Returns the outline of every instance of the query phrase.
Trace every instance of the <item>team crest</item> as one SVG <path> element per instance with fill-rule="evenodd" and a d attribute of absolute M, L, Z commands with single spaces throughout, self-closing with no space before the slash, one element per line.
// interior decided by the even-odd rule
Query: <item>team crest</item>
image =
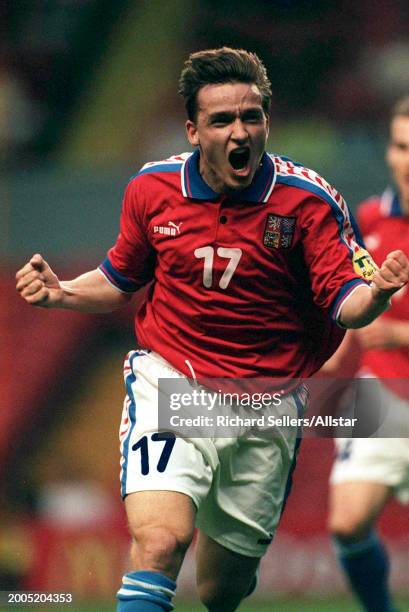
<path fill-rule="evenodd" d="M 368 281 L 372 280 L 375 272 L 378 268 L 368 251 L 363 248 L 359 248 L 353 255 L 353 264 L 354 270 L 357 274 L 363 278 Z"/>
<path fill-rule="evenodd" d="M 267 248 L 282 249 L 289 249 L 292 245 L 295 229 L 296 220 L 295 217 L 288 217 L 271 214 L 267 214 L 267 220 L 264 232 L 263 243 Z"/>

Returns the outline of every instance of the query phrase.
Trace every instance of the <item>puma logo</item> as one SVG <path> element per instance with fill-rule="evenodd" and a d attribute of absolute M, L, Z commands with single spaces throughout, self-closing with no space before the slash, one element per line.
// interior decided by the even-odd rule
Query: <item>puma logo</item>
<path fill-rule="evenodd" d="M 181 222 L 178 224 L 176 224 L 171 221 L 169 221 L 167 226 L 174 227 L 179 235 L 180 231 L 180 226 L 181 226 L 183 222 Z"/>
<path fill-rule="evenodd" d="M 154 226 L 154 233 L 157 233 L 168 236 L 176 236 L 180 234 L 180 228 L 183 222 L 181 222 L 177 224 L 171 221 L 168 221 L 168 227 L 160 226 Z"/>

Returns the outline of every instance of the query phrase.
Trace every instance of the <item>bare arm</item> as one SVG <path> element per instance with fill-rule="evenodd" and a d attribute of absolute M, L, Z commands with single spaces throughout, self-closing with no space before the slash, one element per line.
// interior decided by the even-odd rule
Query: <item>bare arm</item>
<path fill-rule="evenodd" d="M 373 321 L 383 312 L 388 308 L 389 301 L 393 294 L 405 285 L 409 279 L 409 262 L 405 254 L 401 251 L 393 251 L 387 256 L 380 269 L 376 271 L 370 288 L 362 286 L 358 287 L 343 304 L 339 318 L 341 324 L 348 328 L 358 328 L 366 326 Z"/>
<path fill-rule="evenodd" d="M 25 266 L 16 273 L 16 289 L 27 303 L 36 306 L 47 308 L 60 308 L 88 312 L 99 313 L 110 312 L 124 306 L 134 295 L 123 293 L 113 287 L 98 269 L 92 270 L 70 281 L 60 281 L 40 254 L 35 254 Z"/>
<path fill-rule="evenodd" d="M 380 319 L 376 320 L 367 327 L 357 332 L 360 343 L 363 349 L 367 350 L 372 349 L 381 349 L 385 350 L 409 346 L 409 321 L 405 320 L 397 320 L 383 317 Z"/>

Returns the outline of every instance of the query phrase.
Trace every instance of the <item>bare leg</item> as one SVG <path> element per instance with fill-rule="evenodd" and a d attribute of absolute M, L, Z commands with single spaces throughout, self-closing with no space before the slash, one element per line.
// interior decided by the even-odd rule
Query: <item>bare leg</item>
<path fill-rule="evenodd" d="M 241 601 L 246 594 L 259 564 L 260 558 L 249 557 L 230 551 L 216 542 L 205 534 L 200 533 L 197 549 L 197 576 L 198 588 L 200 599 L 210 612 L 231 612 L 236 610 Z"/>
<path fill-rule="evenodd" d="M 346 481 L 332 486 L 330 492 L 330 505 L 329 526 L 337 546 L 337 553 L 339 562 L 349 581 L 351 588 L 367 612 L 390 612 L 394 610 L 392 599 L 388 584 L 389 570 L 389 561 L 387 552 L 373 527 L 376 521 L 392 493 L 391 489 L 384 484 L 373 482 Z"/>
<path fill-rule="evenodd" d="M 175 580 L 179 571 L 186 551 L 192 539 L 194 531 L 195 507 L 190 497 L 182 493 L 170 491 L 143 491 L 130 494 L 125 499 L 125 505 L 131 534 L 133 539 L 131 553 L 132 567 L 133 571 L 144 570 L 159 572 Z"/>
<path fill-rule="evenodd" d="M 330 496 L 329 529 L 333 535 L 343 538 L 358 540 L 365 536 L 372 527 L 390 497 L 392 493 L 391 489 L 384 484 L 373 482 L 351 481 L 337 484 L 330 487 Z"/>

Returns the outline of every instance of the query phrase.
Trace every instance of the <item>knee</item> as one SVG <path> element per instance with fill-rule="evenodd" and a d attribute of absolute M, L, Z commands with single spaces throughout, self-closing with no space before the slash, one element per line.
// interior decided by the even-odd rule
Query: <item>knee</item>
<path fill-rule="evenodd" d="M 346 512 L 344 513 L 335 513 L 329 517 L 328 526 L 329 531 L 334 538 L 342 540 L 357 540 L 363 537 L 371 527 L 370 521 L 367 516 L 360 513 Z"/>
<path fill-rule="evenodd" d="M 135 527 L 129 526 L 133 540 L 132 553 L 132 559 L 135 566 L 139 569 L 148 569 L 156 571 L 166 572 L 174 575 L 183 559 L 185 553 L 191 542 L 193 536 L 193 532 L 187 531 L 179 531 L 162 526 L 141 526 Z"/>

